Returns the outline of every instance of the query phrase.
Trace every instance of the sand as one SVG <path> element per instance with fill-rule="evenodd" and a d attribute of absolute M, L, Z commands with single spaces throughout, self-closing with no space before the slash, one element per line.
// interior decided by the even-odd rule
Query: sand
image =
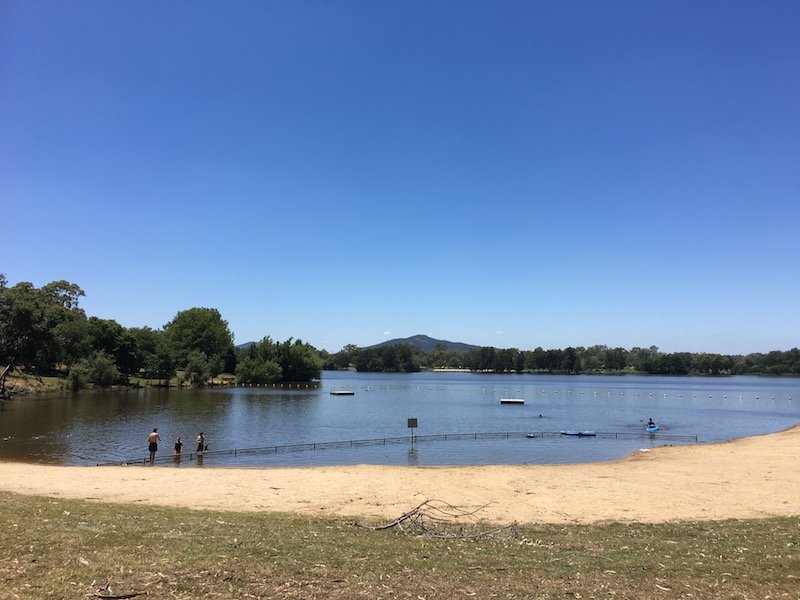
<path fill-rule="evenodd" d="M 193 463 L 176 468 L 159 466 L 69 467 L 0 462 L 0 489 L 17 493 L 102 502 L 132 503 L 234 511 L 284 512 L 386 521 L 396 518 L 426 500 L 440 500 L 466 510 L 482 507 L 479 514 L 484 520 L 499 523 L 529 523 L 660 522 L 800 515 L 800 426 L 782 432 L 717 444 L 667 447 L 637 452 L 622 460 L 593 464 L 456 467 L 354 466 L 255 469 L 198 467 Z"/>

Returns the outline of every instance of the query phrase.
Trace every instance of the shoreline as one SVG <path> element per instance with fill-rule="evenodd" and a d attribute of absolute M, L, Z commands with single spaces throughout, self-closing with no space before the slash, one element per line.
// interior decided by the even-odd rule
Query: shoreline
<path fill-rule="evenodd" d="M 390 521 L 426 500 L 440 500 L 463 509 L 480 509 L 477 517 L 488 522 L 587 524 L 608 521 L 650 523 L 800 515 L 800 424 L 784 431 L 707 445 L 663 446 L 608 462 L 550 465 L 428 466 L 419 467 L 368 465 L 325 467 L 240 468 L 208 467 L 184 469 L 141 466 L 54 466 L 0 461 L 0 490 L 23 494 L 101 502 L 129 503 L 227 511 L 286 512 L 312 516 L 330 516 Z"/>

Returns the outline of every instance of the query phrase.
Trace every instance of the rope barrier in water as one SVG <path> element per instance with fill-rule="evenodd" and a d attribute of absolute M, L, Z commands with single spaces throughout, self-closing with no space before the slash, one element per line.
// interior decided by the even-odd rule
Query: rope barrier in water
<path fill-rule="evenodd" d="M 244 448 L 239 448 L 200 452 L 189 452 L 184 454 L 156 457 L 155 462 L 163 463 L 179 460 L 200 461 L 207 457 L 230 456 L 262 454 L 278 454 L 283 453 L 397 444 L 442 441 L 536 438 L 585 437 L 608 439 L 651 439 L 689 443 L 699 443 L 698 435 L 671 434 L 659 432 L 653 434 L 645 432 L 564 432 L 543 431 L 529 432 L 484 432 L 418 435 L 351 440 L 278 445 Z M 150 463 L 148 457 L 111 462 L 97 462 L 97 466 L 136 465 Z"/>

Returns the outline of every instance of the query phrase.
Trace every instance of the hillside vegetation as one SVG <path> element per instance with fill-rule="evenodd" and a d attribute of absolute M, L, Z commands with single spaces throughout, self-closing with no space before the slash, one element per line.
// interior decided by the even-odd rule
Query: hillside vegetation
<path fill-rule="evenodd" d="M 800 350 L 774 351 L 766 354 L 728 355 L 709 353 L 664 353 L 654 346 L 647 348 L 612 348 L 602 345 L 545 350 L 539 346 L 533 350 L 505 349 L 481 347 L 435 339 L 422 335 L 392 340 L 378 345 L 362 348 L 352 345 L 326 358 L 325 368 L 332 369 L 354 368 L 360 371 L 412 372 L 428 368 L 468 369 L 477 372 L 587 374 L 630 373 L 672 375 L 800 375 Z"/>

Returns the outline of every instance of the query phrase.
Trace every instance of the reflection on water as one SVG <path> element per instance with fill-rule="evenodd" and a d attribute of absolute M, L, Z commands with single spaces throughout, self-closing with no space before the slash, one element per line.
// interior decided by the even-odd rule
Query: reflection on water
<path fill-rule="evenodd" d="M 319 389 L 221 388 L 198 390 L 149 389 L 89 392 L 45 397 L 33 396 L 8 402 L 0 413 L 0 458 L 70 464 L 139 461 L 147 456 L 147 434 L 156 426 L 162 435 L 157 464 L 184 468 L 226 465 L 240 466 L 373 463 L 382 464 L 428 464 L 553 463 L 604 460 L 665 443 L 642 434 L 647 418 L 655 418 L 664 434 L 697 435 L 703 443 L 775 431 L 800 422 L 800 379 L 746 377 L 704 378 L 481 375 L 462 373 L 372 374 L 325 372 Z M 409 418 L 418 418 L 417 435 L 481 432 L 557 432 L 561 430 L 589 430 L 625 433 L 632 440 L 564 439 L 544 437 L 464 441 L 426 441 L 412 445 L 406 424 Z M 245 452 L 249 449 L 407 436 L 410 443 L 318 449 L 300 452 Z M 212 452 L 198 456 L 191 441 L 202 430 Z M 172 444 L 179 435 L 187 442 L 181 456 L 172 457 Z M 353 396 L 330 395 L 332 388 L 354 390 Z M 524 399 L 524 404 L 500 405 L 499 398 Z"/>
<path fill-rule="evenodd" d="M 409 466 L 419 466 L 419 453 L 417 445 L 412 444 L 407 451 L 408 463 Z"/>

